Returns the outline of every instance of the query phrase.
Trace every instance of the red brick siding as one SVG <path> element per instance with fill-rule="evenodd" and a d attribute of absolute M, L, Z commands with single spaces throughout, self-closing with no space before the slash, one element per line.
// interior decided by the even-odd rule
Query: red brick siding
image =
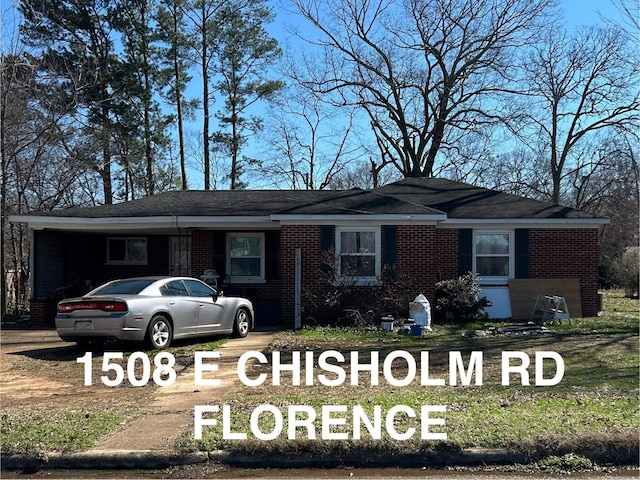
<path fill-rule="evenodd" d="M 319 277 L 322 258 L 320 247 L 320 227 L 311 225 L 283 225 L 281 229 L 280 246 L 280 275 L 283 324 L 292 327 L 294 322 L 295 292 L 295 250 L 300 247 L 302 258 L 302 277 L 304 281 L 302 288 L 311 288 L 314 280 Z"/>
<path fill-rule="evenodd" d="M 433 247 L 435 252 L 436 265 L 436 281 L 451 279 L 455 278 L 459 276 L 459 256 L 458 252 L 459 248 L 458 237 L 459 233 L 457 229 L 436 229 L 435 244 Z"/>
<path fill-rule="evenodd" d="M 396 267 L 399 274 L 412 277 L 416 291 L 410 292 L 412 296 L 422 293 L 432 300 L 435 298 L 435 282 L 443 278 L 455 278 L 458 274 L 458 230 L 438 229 L 434 226 L 416 225 L 402 225 L 397 227 L 396 258 Z M 283 322 L 288 325 L 292 325 L 294 316 L 294 253 L 296 248 L 302 248 L 303 288 L 313 286 L 313 280 L 318 277 L 321 259 L 320 244 L 320 226 L 283 226 L 281 230 L 281 277 Z M 360 292 L 359 301 L 364 302 L 370 300 L 374 290 L 366 287 L 359 287 L 353 290 Z"/>
<path fill-rule="evenodd" d="M 598 229 L 531 229 L 530 234 L 530 278 L 580 278 L 583 316 L 595 316 L 599 309 L 599 297 L 597 292 L 598 266 Z M 434 226 L 414 225 L 402 225 L 397 227 L 397 272 L 414 277 L 416 287 L 431 300 L 435 298 L 435 281 L 458 277 L 458 229 L 439 229 Z M 292 326 L 294 318 L 294 263 L 296 247 L 302 250 L 303 289 L 312 288 L 319 275 L 322 256 L 320 249 L 320 227 L 312 225 L 282 225 L 280 233 L 279 279 L 270 279 L 264 284 L 233 285 L 233 287 L 250 289 L 262 300 L 281 301 L 283 325 Z M 203 230 L 192 232 L 192 276 L 199 277 L 206 268 L 212 268 L 214 257 L 214 232 Z M 149 235 L 149 265 L 142 269 L 149 273 L 168 273 L 168 250 L 166 241 Z M 101 260 L 92 273 L 97 280 L 99 270 L 105 276 L 126 275 L 125 268 L 106 268 Z M 32 301 L 32 317 L 46 317 L 51 321 L 51 306 Z M 372 290 L 362 286 L 360 290 L 363 301 L 370 297 Z M 92 250 L 99 248 L 104 253 L 104 240 L 92 246 Z M 138 266 L 130 274 L 142 274 Z"/>
<path fill-rule="evenodd" d="M 191 240 L 191 268 L 192 276 L 198 278 L 203 274 L 205 270 L 213 267 L 213 236 L 211 231 L 199 231 L 197 230 L 192 233 Z"/>
<path fill-rule="evenodd" d="M 55 320 L 57 301 L 53 300 L 34 299 L 30 299 L 30 315 L 29 328 L 55 328 Z"/>
<path fill-rule="evenodd" d="M 530 278 L 580 278 L 583 316 L 595 316 L 599 309 L 599 298 L 597 290 L 598 253 L 598 235 L 596 229 L 532 229 L 530 233 Z M 435 283 L 442 279 L 458 277 L 458 229 L 438 229 L 432 226 L 415 226 L 397 226 L 397 272 L 413 277 L 417 288 L 430 299 L 435 298 Z M 310 278 L 316 278 L 320 262 L 319 239 L 319 227 L 309 226 L 283 226 L 281 267 L 283 311 L 284 323 L 289 324 L 293 322 L 294 289 L 293 268 L 295 248 L 301 248 L 303 253 L 303 278 L 307 285 Z M 361 291 L 363 300 L 367 299 L 368 290 L 364 287 Z"/>
<path fill-rule="evenodd" d="M 457 230 L 437 230 L 434 226 L 413 225 L 409 226 L 397 226 L 397 238 L 396 267 L 399 274 L 412 277 L 416 291 L 411 293 L 412 296 L 421 293 L 433 300 L 435 296 L 435 282 L 441 278 L 452 278 L 456 276 L 458 267 L 457 254 L 458 243 Z M 322 255 L 320 248 L 320 226 L 290 226 L 286 225 L 281 228 L 281 281 L 283 324 L 292 325 L 294 318 L 294 267 L 295 249 L 300 248 L 302 252 L 302 263 L 303 289 L 313 287 L 314 280 L 318 278 Z M 376 292 L 373 288 L 358 287 L 353 290 L 359 293 L 358 301 L 364 303 L 371 300 L 371 296 Z"/>
<path fill-rule="evenodd" d="M 598 229 L 531 229 L 530 234 L 530 278 L 580 278 L 583 317 L 597 315 L 599 308 L 598 283 Z"/>
<path fill-rule="evenodd" d="M 422 293 L 429 299 L 433 300 L 435 296 L 435 284 L 436 280 L 438 251 L 436 244 L 437 233 L 435 226 L 412 225 L 403 225 L 398 227 L 397 234 L 397 266 L 398 272 L 413 279 L 416 290 L 415 295 Z"/>

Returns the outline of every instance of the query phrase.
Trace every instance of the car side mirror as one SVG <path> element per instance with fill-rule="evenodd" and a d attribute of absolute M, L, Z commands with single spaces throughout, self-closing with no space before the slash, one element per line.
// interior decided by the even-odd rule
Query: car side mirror
<path fill-rule="evenodd" d="M 214 291 L 211 296 L 212 296 L 213 301 L 216 302 L 219 296 L 220 295 L 218 291 Z"/>

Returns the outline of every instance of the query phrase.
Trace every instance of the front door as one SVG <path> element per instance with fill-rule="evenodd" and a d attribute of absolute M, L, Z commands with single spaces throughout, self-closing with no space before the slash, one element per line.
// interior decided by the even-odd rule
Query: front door
<path fill-rule="evenodd" d="M 182 236 L 180 237 L 170 237 L 170 276 L 191 276 L 191 238 L 186 236 Z"/>

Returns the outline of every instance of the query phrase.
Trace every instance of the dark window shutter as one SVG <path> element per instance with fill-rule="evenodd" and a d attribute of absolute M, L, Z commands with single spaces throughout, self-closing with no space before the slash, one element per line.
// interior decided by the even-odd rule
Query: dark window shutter
<path fill-rule="evenodd" d="M 383 265 L 391 267 L 395 265 L 397 257 L 397 226 L 393 225 L 382 226 L 383 257 Z"/>
<path fill-rule="evenodd" d="M 220 276 L 220 280 L 224 281 L 226 274 L 226 232 L 222 231 L 213 231 L 213 267 Z"/>
<path fill-rule="evenodd" d="M 279 247 L 280 231 L 265 231 L 265 275 L 266 279 L 275 279 L 279 277 Z"/>
<path fill-rule="evenodd" d="M 335 244 L 335 226 L 320 226 L 320 247 L 322 256 L 320 260 L 320 269 L 323 273 L 330 274 L 333 270 L 333 265 L 329 265 L 327 262 L 328 258 L 327 253 L 336 253 L 338 252 L 333 252 Z"/>
<path fill-rule="evenodd" d="M 458 270 L 460 275 L 465 275 L 473 269 L 473 229 L 460 229 L 458 236 Z"/>
<path fill-rule="evenodd" d="M 530 274 L 529 267 L 529 229 L 515 229 L 515 278 L 529 278 Z"/>
<path fill-rule="evenodd" d="M 382 227 L 382 250 L 383 254 L 382 263 L 383 274 L 387 274 L 391 276 L 395 276 L 395 270 L 397 258 L 397 226 L 393 225 L 387 225 Z"/>

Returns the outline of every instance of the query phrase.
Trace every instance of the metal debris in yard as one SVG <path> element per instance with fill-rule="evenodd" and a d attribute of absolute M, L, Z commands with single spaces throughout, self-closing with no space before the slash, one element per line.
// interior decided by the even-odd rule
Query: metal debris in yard
<path fill-rule="evenodd" d="M 485 330 L 472 330 L 462 333 L 462 337 L 485 337 L 501 335 L 521 336 L 530 335 L 536 335 L 554 333 L 544 326 L 531 323 L 523 325 L 510 325 L 499 327 L 491 327 Z"/>

